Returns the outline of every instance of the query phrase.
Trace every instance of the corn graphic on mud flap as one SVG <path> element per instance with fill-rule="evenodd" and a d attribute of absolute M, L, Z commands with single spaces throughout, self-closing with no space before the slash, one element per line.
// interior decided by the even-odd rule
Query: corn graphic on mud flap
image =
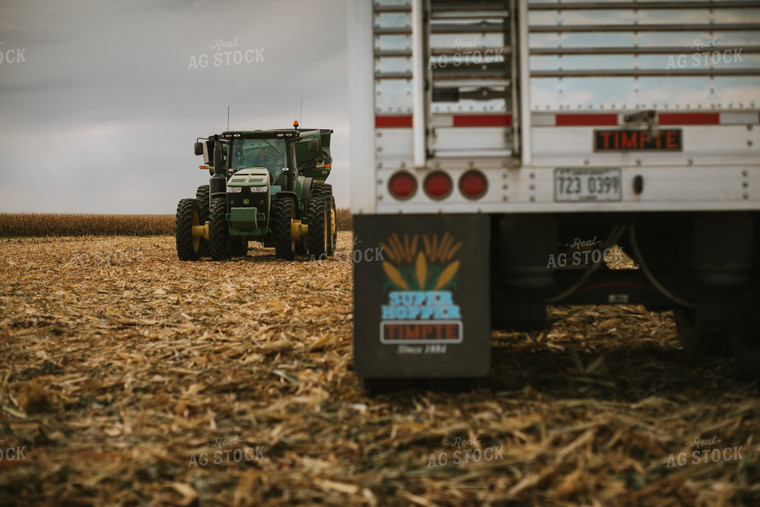
<path fill-rule="evenodd" d="M 490 328 L 488 271 L 489 261 L 489 220 L 483 215 L 437 215 L 358 215 L 354 217 L 354 251 L 373 251 L 373 256 L 355 256 L 354 271 L 354 365 L 359 376 L 365 378 L 438 378 L 486 376 L 490 365 Z"/>

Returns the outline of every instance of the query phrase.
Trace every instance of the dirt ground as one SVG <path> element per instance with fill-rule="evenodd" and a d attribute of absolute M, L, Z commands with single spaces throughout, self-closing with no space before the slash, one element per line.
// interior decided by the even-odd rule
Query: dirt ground
<path fill-rule="evenodd" d="M 756 385 L 740 381 L 730 360 L 691 362 L 680 351 L 671 317 L 632 306 L 551 308 L 554 327 L 543 333 L 494 333 L 492 375 L 481 388 L 457 393 L 416 390 L 370 397 L 362 391 L 351 365 L 352 313 L 351 232 L 342 232 L 336 259 L 322 262 L 277 262 L 271 249 L 251 248 L 246 259 L 224 262 L 178 262 L 172 236 L 0 239 L 0 451 L 0 505 L 283 505 L 304 504 L 377 505 L 760 505 L 760 399 Z"/>

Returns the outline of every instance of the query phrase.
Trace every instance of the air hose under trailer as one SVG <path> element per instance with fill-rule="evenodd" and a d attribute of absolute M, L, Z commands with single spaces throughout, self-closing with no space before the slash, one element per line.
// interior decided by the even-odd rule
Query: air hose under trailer
<path fill-rule="evenodd" d="M 629 226 L 617 224 L 613 229 L 608 244 L 615 245 L 628 227 L 629 231 L 629 239 L 635 256 L 643 273 L 655 289 L 668 299 L 679 305 L 690 309 L 694 309 L 695 305 L 676 296 L 662 285 L 654 276 L 648 267 L 646 262 L 641 254 L 636 237 L 634 226 Z M 554 304 L 566 298 L 582 287 L 590 277 L 605 261 L 604 256 L 584 272 L 579 281 L 561 293 L 546 299 L 547 304 Z"/>

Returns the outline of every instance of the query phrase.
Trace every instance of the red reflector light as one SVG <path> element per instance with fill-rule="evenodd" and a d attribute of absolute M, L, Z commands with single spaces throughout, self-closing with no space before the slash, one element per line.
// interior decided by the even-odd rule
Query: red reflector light
<path fill-rule="evenodd" d="M 486 193 L 487 187 L 487 181 L 484 175 L 478 171 L 472 170 L 462 175 L 459 182 L 459 187 L 461 192 L 466 198 L 477 199 L 481 197 Z"/>
<path fill-rule="evenodd" d="M 438 171 L 430 174 L 425 180 L 424 187 L 426 192 L 431 198 L 440 199 L 447 197 L 451 193 L 452 187 L 452 183 L 450 177 L 445 173 Z"/>
<path fill-rule="evenodd" d="M 411 174 L 407 172 L 398 172 L 392 176 L 389 182 L 389 192 L 395 197 L 399 199 L 407 199 L 412 197 L 416 193 L 417 185 L 415 177 Z"/>

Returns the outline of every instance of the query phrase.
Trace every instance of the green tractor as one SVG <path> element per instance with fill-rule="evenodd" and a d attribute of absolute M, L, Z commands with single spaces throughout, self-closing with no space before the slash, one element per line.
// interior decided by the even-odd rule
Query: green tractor
<path fill-rule="evenodd" d="M 261 241 L 265 247 L 274 247 L 277 259 L 292 260 L 298 255 L 307 255 L 312 259 L 323 259 L 334 254 L 337 237 L 335 203 L 331 186 L 325 182 L 331 170 L 330 129 L 300 129 L 295 121 L 293 129 L 230 131 L 197 140 L 194 147 L 195 154 L 204 156 L 204 168 L 210 171 L 210 184 L 199 186 L 195 198 L 179 200 L 175 221 L 175 238 L 179 260 L 197 260 L 204 256 L 219 261 L 246 255 L 249 241 Z"/>

